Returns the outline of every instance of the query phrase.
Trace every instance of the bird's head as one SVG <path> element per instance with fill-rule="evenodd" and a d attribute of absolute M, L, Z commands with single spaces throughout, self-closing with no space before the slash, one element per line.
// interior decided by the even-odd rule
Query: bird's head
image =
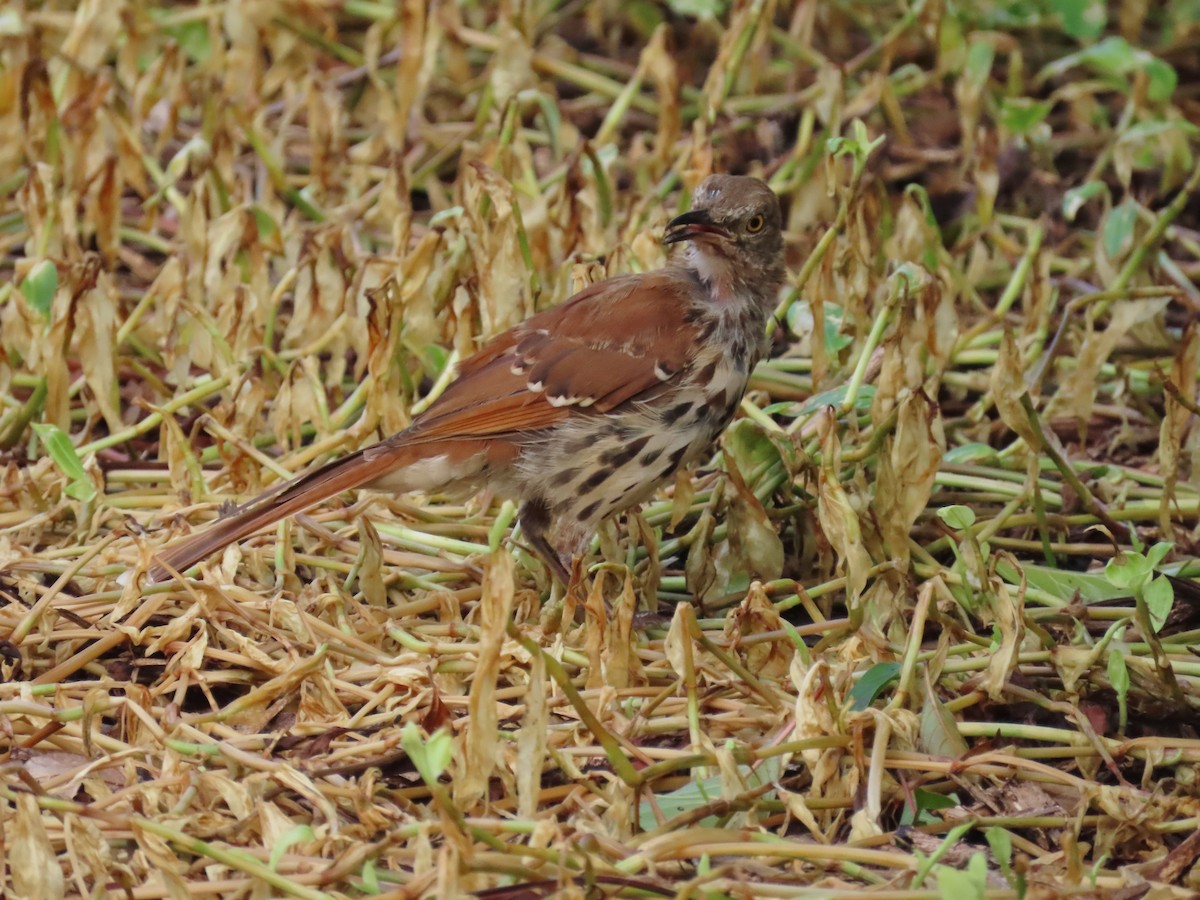
<path fill-rule="evenodd" d="M 782 248 L 782 218 L 778 198 L 763 181 L 749 176 L 713 175 L 705 179 L 694 192 L 692 210 L 673 219 L 668 225 L 663 242 L 669 244 L 686 241 L 723 252 L 760 253 L 778 255 Z"/>
<path fill-rule="evenodd" d="M 690 242 L 689 262 L 703 278 L 723 292 L 761 281 L 764 288 L 777 289 L 783 277 L 782 214 L 777 196 L 763 181 L 749 176 L 713 175 L 705 179 L 694 192 L 692 209 L 669 222 L 664 239 L 665 244 Z"/>

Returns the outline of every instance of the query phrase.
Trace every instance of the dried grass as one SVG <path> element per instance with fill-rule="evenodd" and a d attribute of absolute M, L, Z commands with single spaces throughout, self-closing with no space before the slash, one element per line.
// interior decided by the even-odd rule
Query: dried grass
<path fill-rule="evenodd" d="M 1181 85 L 1162 98 L 1159 69 L 1091 66 L 1060 31 L 987 18 L 1008 7 L 903 12 L 881 4 L 736 2 L 715 21 L 672 15 L 651 4 L 526 4 L 501 15 L 478 3 L 223 3 L 157 6 L 88 1 L 0 9 L 0 320 L 0 711 L 6 750 L 0 796 L 6 895 L 32 897 L 494 896 L 1017 896 L 1191 896 L 1200 886 L 1196 523 L 1200 509 L 1196 383 L 1200 342 L 1194 26 L 1123 3 L 1117 30 L 1161 34 L 1146 48 L 1176 65 Z M 487 499 L 381 498 L 325 507 L 229 550 L 182 583 L 140 588 L 151 550 L 289 474 L 402 427 L 443 387 L 455 360 L 489 336 L 600 276 L 661 265 L 660 227 L 710 168 L 764 173 L 788 204 L 792 280 L 776 343 L 717 459 L 599 541 L 590 596 L 574 611 L 509 534 L 514 507 Z M 1176 544 L 1164 561 L 1175 605 L 1156 632 L 1163 583 L 1101 567 L 1135 540 Z"/>

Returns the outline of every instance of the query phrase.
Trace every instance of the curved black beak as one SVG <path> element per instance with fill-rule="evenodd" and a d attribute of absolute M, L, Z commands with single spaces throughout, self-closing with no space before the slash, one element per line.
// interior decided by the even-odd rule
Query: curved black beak
<path fill-rule="evenodd" d="M 695 209 L 674 218 L 669 222 L 663 240 L 663 244 L 671 244 L 704 236 L 730 237 L 728 231 L 713 222 L 707 210 L 703 209 Z"/>

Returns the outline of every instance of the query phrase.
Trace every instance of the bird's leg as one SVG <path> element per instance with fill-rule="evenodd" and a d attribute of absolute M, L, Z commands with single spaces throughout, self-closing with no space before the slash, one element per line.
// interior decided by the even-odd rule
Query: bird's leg
<path fill-rule="evenodd" d="M 569 558 L 569 568 L 563 555 L 555 548 L 546 535 L 552 521 L 547 507 L 543 501 L 531 501 L 523 504 L 519 516 L 519 520 L 525 540 L 551 571 L 552 575 L 564 586 L 563 609 L 565 618 L 581 621 L 586 598 L 583 582 L 584 578 L 583 555 L 573 553 Z"/>
<path fill-rule="evenodd" d="M 553 575 L 565 586 L 570 586 L 573 580 L 573 576 L 556 550 L 547 537 L 546 532 L 551 523 L 548 507 L 542 500 L 523 503 L 518 518 L 525 539 L 537 555 L 547 566 Z"/>

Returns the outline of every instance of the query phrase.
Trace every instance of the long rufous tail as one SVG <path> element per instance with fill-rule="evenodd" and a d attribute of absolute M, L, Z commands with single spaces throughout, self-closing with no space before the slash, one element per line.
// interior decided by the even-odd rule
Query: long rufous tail
<path fill-rule="evenodd" d="M 403 457 L 421 458 L 412 446 L 392 442 L 385 453 L 380 453 L 381 445 L 354 452 L 270 489 L 212 524 L 156 553 L 155 562 L 149 573 L 151 583 L 169 580 L 173 571 L 181 573 L 217 550 L 253 534 L 290 515 L 306 510 L 333 496 L 369 483 L 391 468 L 403 466 L 412 461 Z"/>

